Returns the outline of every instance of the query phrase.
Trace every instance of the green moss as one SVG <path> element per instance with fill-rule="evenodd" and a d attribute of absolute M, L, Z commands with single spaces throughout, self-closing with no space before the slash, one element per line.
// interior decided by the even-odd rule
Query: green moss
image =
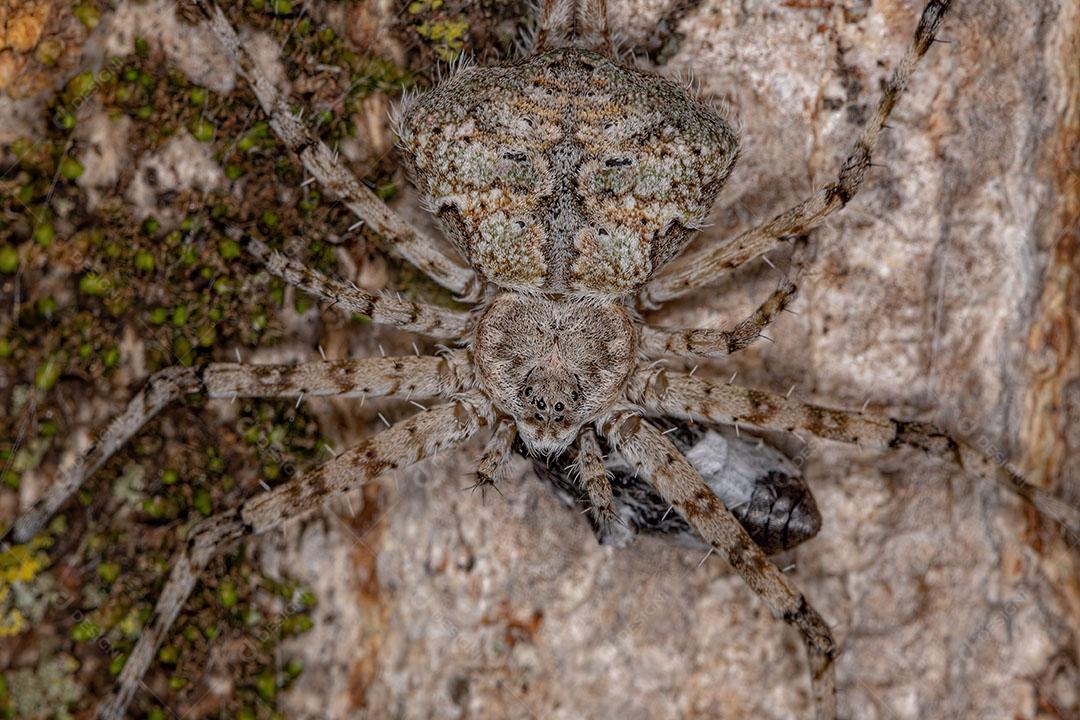
<path fill-rule="evenodd" d="M 60 175 L 66 180 L 75 180 L 83 174 L 84 168 L 76 159 L 66 156 L 61 160 L 60 167 Z"/>
<path fill-rule="evenodd" d="M 119 675 L 127 661 L 127 654 L 120 654 L 112 659 L 109 665 L 109 674 L 115 677 Z"/>
<path fill-rule="evenodd" d="M 0 246 L 0 272 L 7 274 L 13 274 L 19 270 L 20 262 L 18 251 L 13 247 L 7 244 Z"/>
<path fill-rule="evenodd" d="M 145 250 L 139 250 L 134 257 L 134 264 L 137 271 L 144 272 L 152 272 L 155 267 L 155 260 L 153 254 Z"/>
<path fill-rule="evenodd" d="M 98 637 L 103 629 L 95 623 L 89 620 L 85 620 L 74 626 L 70 637 L 77 642 L 88 642 Z"/>
<path fill-rule="evenodd" d="M 73 9 L 73 14 L 87 29 L 91 30 L 95 28 L 100 20 L 100 11 L 93 4 L 87 3 L 78 3 Z"/>
<path fill-rule="evenodd" d="M 265 701 L 270 702 L 275 699 L 277 692 L 277 683 L 275 673 L 271 670 L 267 669 L 262 672 L 256 677 L 255 682 L 256 689 L 260 697 Z"/>
<path fill-rule="evenodd" d="M 33 235 L 34 241 L 39 245 L 43 247 L 47 247 L 51 246 L 55 238 L 55 228 L 51 222 L 45 222 L 38 225 L 35 229 Z"/>
<path fill-rule="evenodd" d="M 204 488 L 197 488 L 193 494 L 192 501 L 192 507 L 204 516 L 208 516 L 212 514 L 213 509 L 211 495 L 208 489 Z"/>
<path fill-rule="evenodd" d="M 118 365 L 120 358 L 120 352 L 118 347 L 114 346 L 110 346 L 104 350 L 101 357 L 103 366 L 106 368 L 112 368 Z"/>
<path fill-rule="evenodd" d="M 13 382 L 0 389 L 0 437 L 13 438 L 30 411 L 32 428 L 17 450 L 0 445 L 0 491 L 9 493 L 47 457 L 68 447 L 72 433 L 55 388 L 63 376 L 81 402 L 106 403 L 116 391 L 110 373 L 126 384 L 139 358 L 138 375 L 173 365 L 224 359 L 236 348 L 268 347 L 282 337 L 281 321 L 241 247 L 217 233 L 217 228 L 237 225 L 279 247 L 285 237 L 324 237 L 355 221 L 342 205 L 323 201 L 315 185 L 306 186 L 293 203 L 280 204 L 280 187 L 302 183 L 305 174 L 263 121 L 244 126 L 257 104 L 244 89 L 224 96 L 192 85 L 177 68 L 161 66 L 161 55 L 140 39 L 136 54 L 105 60 L 105 71 L 77 76 L 47 102 L 50 126 L 39 136 L 10 145 L 16 160 L 0 184 L 0 278 L 21 272 L 26 287 L 48 288 L 25 300 L 16 323 L 0 327 L 0 357 Z M 147 622 L 185 534 L 182 530 L 217 510 L 234 507 L 251 489 L 236 480 L 240 469 L 265 466 L 275 484 L 286 480 L 285 466 L 313 462 L 322 446 L 315 423 L 292 403 L 241 402 L 238 411 L 266 441 L 255 446 L 237 441 L 246 429 L 226 422 L 208 432 L 199 397 L 166 409 L 81 489 L 67 512 L 81 516 L 64 548 L 66 565 L 41 553 L 29 580 L 0 600 L 0 632 L 41 628 L 41 663 L 65 656 L 94 660 L 78 678 L 87 697 L 106 694 Z M 162 705 L 181 706 L 196 701 L 212 640 L 221 637 L 254 637 L 257 658 L 236 668 L 233 696 L 222 700 L 220 716 L 233 718 L 279 692 L 302 669 L 299 663 L 256 680 L 273 663 L 278 641 L 312 626 L 307 611 L 280 617 L 280 600 L 296 590 L 271 584 L 237 552 L 216 560 L 185 607 L 165 646 L 174 648 L 173 662 L 155 665 L 147 682 L 159 690 Z M 184 129 L 211 147 L 228 178 L 244 178 L 243 198 L 231 192 L 162 194 L 154 218 L 135 217 L 121 187 L 105 192 L 92 213 L 78 179 L 87 175 L 77 150 L 68 155 L 77 102 L 91 94 L 109 116 L 130 122 L 129 147 L 134 161 Z M 267 14 L 244 21 L 284 42 L 289 65 L 323 63 L 345 70 L 326 74 L 310 105 L 322 109 L 309 124 L 330 145 L 350 135 L 358 99 L 375 90 L 395 94 L 413 81 L 407 70 L 389 61 L 362 56 L 347 40 L 306 17 L 284 23 L 271 12 L 298 9 L 264 4 Z M 316 240 L 298 249 L 300 259 L 326 272 L 338 269 L 334 245 Z M 72 11 L 87 28 L 100 18 L 97 0 L 78 0 Z M 395 191 L 385 162 L 364 180 L 385 196 Z M 40 600 L 55 589 L 60 571 L 64 574 L 65 607 Z M 132 355 L 118 351 L 121 337 L 142 342 Z M 217 587 L 232 587 L 232 606 L 226 609 Z M 302 311 L 312 306 L 311 298 L 298 293 L 295 307 Z M 63 702 L 51 702 L 45 711 L 64 713 Z M 37 598 L 31 606 L 16 605 L 15 597 Z M 91 572 L 70 573 L 69 567 L 93 568 Z M 144 718 L 162 714 L 143 706 Z"/>
<path fill-rule="evenodd" d="M 79 290 L 84 294 L 91 296 L 99 297 L 105 295 L 111 289 L 111 283 L 105 278 L 95 273 L 88 273 L 79 280 Z"/>
<path fill-rule="evenodd" d="M 219 585 L 218 594 L 222 607 L 228 609 L 236 606 L 238 599 L 237 589 L 234 583 L 228 580 L 223 582 Z"/>
<path fill-rule="evenodd" d="M 209 142 L 213 140 L 215 132 L 213 124 L 202 118 L 197 118 L 191 125 L 189 129 L 194 138 L 201 142 Z"/>
<path fill-rule="evenodd" d="M 107 562 L 99 565 L 97 569 L 97 573 L 99 577 L 108 584 L 111 584 L 115 582 L 120 573 L 121 568 L 118 563 Z"/>
<path fill-rule="evenodd" d="M 34 384 L 37 389 L 41 391 L 48 391 L 53 387 L 59 378 L 63 369 L 63 364 L 61 360 L 57 358 L 50 358 L 40 365 L 36 371 L 34 377 Z"/>
<path fill-rule="evenodd" d="M 232 260 L 241 256 L 241 249 L 239 243 L 231 239 L 224 239 L 219 242 L 218 249 L 223 260 Z"/>
<path fill-rule="evenodd" d="M 425 21 L 416 26 L 416 32 L 431 44 L 438 58 L 446 63 L 456 60 L 464 46 L 469 27 L 468 22 L 462 17 L 453 19 L 430 21 Z"/>

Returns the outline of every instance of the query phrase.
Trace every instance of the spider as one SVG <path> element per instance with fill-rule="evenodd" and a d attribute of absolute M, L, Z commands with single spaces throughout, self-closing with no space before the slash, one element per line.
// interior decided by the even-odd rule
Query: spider
<path fill-rule="evenodd" d="M 441 354 L 282 365 L 217 364 L 160 371 L 12 529 L 16 541 L 27 541 L 102 464 L 170 402 L 195 392 L 212 398 L 334 396 L 441 400 L 301 476 L 192 527 L 148 625 L 127 659 L 112 695 L 97 710 L 101 718 L 122 718 L 147 668 L 210 559 L 243 537 L 266 532 L 386 473 L 458 446 L 482 432 L 491 432 L 477 467 L 477 487 L 496 487 L 506 479 L 515 442 L 532 456 L 572 458 L 577 485 L 600 529 L 620 522 L 602 448 L 617 454 L 699 538 L 728 561 L 776 616 L 797 630 L 807 650 L 815 717 L 836 718 L 835 643 L 828 626 L 795 584 L 770 559 L 658 424 L 664 419 L 791 432 L 865 446 L 918 448 L 1018 494 L 1071 530 L 1080 529 L 1080 513 L 965 443 L 931 425 L 805 404 L 786 396 L 669 370 L 658 359 L 728 356 L 754 343 L 797 293 L 798 265 L 754 313 L 730 329 L 672 329 L 644 324 L 638 313 L 702 287 L 794 236 L 803 236 L 849 202 L 863 185 L 880 132 L 951 5 L 947 0 L 928 1 L 906 53 L 836 179 L 811 197 L 731 241 L 682 254 L 737 162 L 739 136 L 734 120 L 673 82 L 626 65 L 615 54 L 603 0 L 544 0 L 522 60 L 484 68 L 460 64 L 435 90 L 405 102 L 399 116 L 400 145 L 429 210 L 441 221 L 458 257 L 384 206 L 306 126 L 257 66 L 220 9 L 198 2 L 207 22 L 259 99 L 272 127 L 313 177 L 392 244 L 397 253 L 474 308 L 457 311 L 367 292 L 304 266 L 252 239 L 245 246 L 272 274 L 343 311 L 368 315 L 373 321 L 457 344 Z"/>

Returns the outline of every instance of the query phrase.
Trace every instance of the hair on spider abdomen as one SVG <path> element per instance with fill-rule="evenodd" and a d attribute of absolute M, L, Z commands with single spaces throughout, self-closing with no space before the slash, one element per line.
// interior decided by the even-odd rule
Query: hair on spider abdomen
<path fill-rule="evenodd" d="M 782 454 L 740 439 L 739 427 L 796 433 L 867 448 L 915 448 L 1018 494 L 1073 532 L 1080 532 L 1080 512 L 959 439 L 932 425 L 808 404 L 781 395 L 669 369 L 663 359 L 725 356 L 751 345 L 797 293 L 797 269 L 749 316 L 730 330 L 660 327 L 645 323 L 637 312 L 698 289 L 796 235 L 804 235 L 850 201 L 864 182 L 879 134 L 951 3 L 929 0 L 909 48 L 883 88 L 882 98 L 836 178 L 810 197 L 726 243 L 709 242 L 679 258 L 732 169 L 739 150 L 735 124 L 670 80 L 622 64 L 615 55 L 603 0 L 542 0 L 526 58 L 486 68 L 458 67 L 442 85 L 410 101 L 400 116 L 400 141 L 425 205 L 441 220 L 460 257 L 389 209 L 314 132 L 260 69 L 220 8 L 195 0 L 208 25 L 253 91 L 274 132 L 310 175 L 383 238 L 390 249 L 472 307 L 458 311 L 371 292 L 307 267 L 256 240 L 246 246 L 269 273 L 347 313 L 365 313 L 374 322 L 457 343 L 437 356 L 366 358 L 272 366 L 227 362 L 156 373 L 89 451 L 62 467 L 54 484 L 14 525 L 15 540 L 27 542 L 85 481 L 169 403 L 194 392 L 211 397 L 386 397 L 412 402 L 419 411 L 282 485 L 191 525 L 148 626 L 128 655 L 113 692 L 98 709 L 99 718 L 120 719 L 210 559 L 247 535 L 267 532 L 377 478 L 492 431 L 477 466 L 477 488 L 497 487 L 507 476 L 515 441 L 530 456 L 564 456 L 572 469 L 556 483 L 588 509 L 598 528 L 629 520 L 639 532 L 665 529 L 706 544 L 728 562 L 772 613 L 797 631 L 807 651 L 813 712 L 821 720 L 837 717 L 835 644 L 829 627 L 800 590 L 765 555 L 815 533 L 821 522 L 812 499 Z"/>
<path fill-rule="evenodd" d="M 683 249 L 705 217 L 736 161 L 739 140 L 734 124 L 672 81 L 625 66 L 587 49 L 562 47 L 497 67 L 472 67 L 459 71 L 429 93 L 411 101 L 400 118 L 400 145 L 426 204 L 439 217 L 458 250 L 487 279 L 504 289 L 620 298 L 640 288 Z"/>

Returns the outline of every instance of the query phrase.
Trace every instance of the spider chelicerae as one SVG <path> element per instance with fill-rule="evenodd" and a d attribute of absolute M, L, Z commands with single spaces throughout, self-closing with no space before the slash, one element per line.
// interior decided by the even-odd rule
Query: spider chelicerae
<path fill-rule="evenodd" d="M 864 446 L 919 448 L 1019 494 L 1071 529 L 1080 528 L 1080 513 L 934 426 L 803 404 L 788 397 L 666 369 L 658 359 L 728 355 L 753 343 L 797 293 L 798 266 L 751 316 L 729 329 L 670 329 L 643 324 L 637 310 L 657 307 L 813 228 L 852 199 L 865 179 L 877 139 L 920 57 L 928 50 L 950 2 L 928 2 L 913 39 L 836 180 L 799 205 L 728 242 L 682 255 L 735 164 L 740 140 L 734 122 L 675 83 L 626 66 L 617 60 L 602 2 L 542 2 L 522 60 L 485 69 L 461 64 L 435 90 L 404 103 L 399 116 L 401 147 L 423 196 L 466 264 L 381 204 L 312 133 L 260 71 L 222 12 L 200 4 L 208 23 L 256 94 L 273 128 L 315 178 L 421 271 L 475 307 L 461 312 L 371 293 L 321 274 L 251 239 L 246 246 L 274 275 L 344 311 L 442 340 L 454 347 L 439 355 L 266 366 L 225 363 L 162 370 L 15 526 L 14 539 L 25 542 L 121 446 L 168 403 L 193 392 L 217 398 L 342 396 L 441 400 L 302 476 L 193 526 L 154 613 L 98 716 L 121 718 L 162 641 L 211 557 L 247 535 L 266 532 L 382 474 L 455 447 L 483 431 L 491 434 L 476 470 L 478 488 L 499 487 L 515 447 L 570 467 L 574 484 L 603 538 L 627 525 L 625 492 L 616 497 L 603 453 L 619 456 L 628 476 L 647 484 L 664 505 L 732 565 L 775 614 L 798 630 L 808 651 L 816 716 L 836 717 L 835 645 L 829 628 L 800 591 L 766 556 L 756 537 L 771 551 L 788 547 L 800 537 L 770 545 L 768 519 L 736 518 L 677 446 L 678 434 L 696 423 L 796 432 Z"/>

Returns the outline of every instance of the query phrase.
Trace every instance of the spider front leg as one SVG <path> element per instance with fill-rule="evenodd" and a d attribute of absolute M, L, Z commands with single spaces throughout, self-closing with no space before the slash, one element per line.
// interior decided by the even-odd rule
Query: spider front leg
<path fill-rule="evenodd" d="M 385 472 L 403 468 L 439 451 L 451 448 L 467 440 L 490 420 L 483 409 L 486 401 L 471 394 L 455 403 L 420 412 L 286 484 L 248 500 L 235 509 L 213 516 L 197 524 L 190 530 L 185 548 L 172 562 L 172 571 L 157 603 L 151 620 L 130 654 L 118 679 L 118 686 L 97 712 L 100 720 L 122 720 L 149 666 L 208 562 L 239 539 L 271 530 L 369 482 Z"/>
<path fill-rule="evenodd" d="M 74 492 L 150 420 L 169 404 L 189 394 L 205 393 L 209 398 L 327 396 L 345 397 L 368 396 L 446 397 L 465 388 L 466 357 L 461 352 L 442 357 L 399 357 L 306 363 L 295 365 L 249 365 L 234 363 L 216 363 L 188 368 L 171 367 L 154 374 L 121 414 L 113 420 L 88 449 L 65 464 L 58 479 L 48 488 L 44 496 L 19 518 L 13 526 L 13 537 L 16 542 L 28 542 Z"/>
<path fill-rule="evenodd" d="M 997 462 L 930 423 L 906 421 L 808 404 L 779 395 L 729 384 L 721 385 L 682 373 L 643 371 L 632 378 L 628 392 L 631 401 L 640 403 L 648 413 L 680 418 L 708 419 L 720 423 L 740 423 L 760 428 L 792 432 L 803 430 L 819 438 L 878 448 L 912 447 L 922 450 L 931 455 L 954 463 L 976 478 L 992 481 L 1027 500 L 1040 511 L 1058 522 L 1070 533 L 1080 534 L 1080 510 L 1040 488 L 1033 486 L 1008 464 Z"/>
<path fill-rule="evenodd" d="M 646 307 L 654 307 L 695 289 L 709 285 L 723 272 L 737 267 L 771 249 L 784 238 L 805 233 L 820 224 L 832 213 L 842 208 L 852 199 L 862 186 L 881 132 L 908 82 L 917 63 L 932 43 L 951 0 L 930 0 L 924 8 L 911 45 L 884 88 L 877 110 L 867 123 L 839 172 L 838 178 L 807 199 L 770 220 L 747 231 L 730 242 L 689 253 L 678 260 L 665 272 L 648 284 L 641 294 L 640 303 Z"/>
<path fill-rule="evenodd" d="M 836 716 L 836 694 L 834 662 L 837 650 L 827 624 L 796 587 L 768 558 L 675 446 L 655 427 L 634 413 L 624 412 L 608 418 L 603 424 L 603 431 L 618 451 L 647 478 L 660 494 L 694 529 L 700 536 L 727 559 L 729 563 L 775 615 L 799 630 L 808 651 L 816 719 L 834 720 Z"/>
<path fill-rule="evenodd" d="M 580 483 L 588 494 L 591 513 L 600 530 L 600 537 L 606 536 L 611 523 L 622 522 L 615 507 L 613 492 L 594 429 L 586 427 L 578 437 L 578 453 L 576 464 Z"/>
<path fill-rule="evenodd" d="M 513 422 L 508 419 L 503 419 L 499 423 L 487 444 L 477 467 L 476 476 L 476 482 L 468 489 L 475 490 L 480 490 L 482 501 L 486 500 L 486 489 L 491 488 L 500 493 L 499 486 L 507 477 L 513 444 L 517 434 L 516 427 Z"/>
<path fill-rule="evenodd" d="M 386 205 L 352 173 L 331 149 L 311 132 L 299 117 L 295 116 L 272 82 L 264 75 L 240 41 L 233 27 L 221 9 L 202 0 L 192 0 L 206 18 L 209 27 L 223 46 L 237 73 L 246 79 L 276 134 L 299 158 L 307 171 L 324 187 L 339 198 L 359 218 L 387 241 L 393 251 L 425 273 L 437 283 L 450 290 L 466 301 L 477 301 L 483 292 L 483 283 L 472 270 L 443 252 L 434 240 L 424 235 Z"/>

